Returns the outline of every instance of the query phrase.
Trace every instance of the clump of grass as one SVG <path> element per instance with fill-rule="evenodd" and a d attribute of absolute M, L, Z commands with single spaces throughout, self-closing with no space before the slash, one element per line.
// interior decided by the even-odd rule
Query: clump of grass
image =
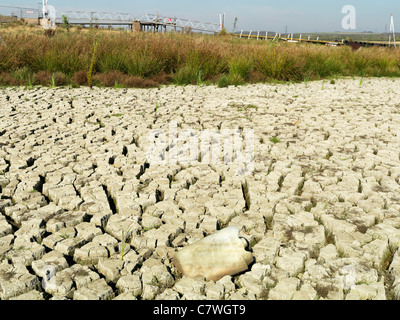
<path fill-rule="evenodd" d="M 230 76 L 233 78 L 239 78 L 243 80 L 247 80 L 253 68 L 253 63 L 252 59 L 249 59 L 245 56 L 238 56 L 240 57 L 235 57 L 230 60 L 228 65 L 229 71 Z"/>
<path fill-rule="evenodd" d="M 174 77 L 174 82 L 178 85 L 185 85 L 196 84 L 201 76 L 202 71 L 203 70 L 199 69 L 199 66 L 191 65 L 190 64 L 184 66 L 178 70 Z"/>
<path fill-rule="evenodd" d="M 281 140 L 279 138 L 275 137 L 274 137 L 270 139 L 270 142 L 274 143 L 272 144 L 277 144 L 281 142 Z"/>
<path fill-rule="evenodd" d="M 220 88 L 225 88 L 229 86 L 230 84 L 230 82 L 227 75 L 222 75 L 219 79 L 217 83 L 217 86 Z"/>
<path fill-rule="evenodd" d="M 131 236 L 131 232 L 133 228 L 133 226 L 131 226 L 127 231 L 123 230 L 122 231 L 122 235 L 121 250 L 121 261 L 123 261 L 125 250 Z"/>

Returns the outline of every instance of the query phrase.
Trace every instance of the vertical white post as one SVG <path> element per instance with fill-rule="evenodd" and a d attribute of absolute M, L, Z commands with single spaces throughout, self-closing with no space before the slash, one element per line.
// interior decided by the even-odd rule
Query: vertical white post
<path fill-rule="evenodd" d="M 391 13 L 391 19 L 390 32 L 394 33 L 393 34 L 393 43 L 396 48 L 395 28 L 394 23 L 393 13 L 392 15 Z M 390 46 L 390 43 L 389 44 Z"/>
<path fill-rule="evenodd" d="M 250 30 L 248 38 L 249 40 L 251 38 L 252 30 Z"/>
<path fill-rule="evenodd" d="M 299 42 L 303 41 L 302 40 L 302 34 L 300 34 Z"/>
<path fill-rule="evenodd" d="M 266 42 L 268 39 L 268 30 L 266 33 Z"/>
<path fill-rule="evenodd" d="M 308 40 L 310 40 L 310 36 L 308 36 Z"/>
<path fill-rule="evenodd" d="M 319 38 L 318 36 L 316 40 L 317 40 L 318 42 Z"/>
<path fill-rule="evenodd" d="M 259 37 L 260 31 L 258 31 L 257 36 L 257 40 L 259 40 Z"/>
<path fill-rule="evenodd" d="M 293 32 L 291 35 L 291 41 L 293 41 Z"/>
<path fill-rule="evenodd" d="M 243 32 L 243 30 L 241 30 L 240 37 L 241 39 Z"/>

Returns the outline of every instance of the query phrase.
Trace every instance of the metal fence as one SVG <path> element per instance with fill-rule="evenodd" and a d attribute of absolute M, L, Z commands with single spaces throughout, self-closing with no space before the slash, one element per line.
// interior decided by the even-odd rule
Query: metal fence
<path fill-rule="evenodd" d="M 195 30 L 198 31 L 216 33 L 220 32 L 222 29 L 222 25 L 215 23 L 206 23 L 194 20 L 168 17 L 158 15 L 150 14 L 144 14 L 139 20 L 142 22 L 161 24 L 174 29 L 178 28 Z"/>
<path fill-rule="evenodd" d="M 37 8 L 18 7 L 12 6 L 8 6 L 0 5 L 0 23 L 1 21 L 8 22 L 12 22 L 13 20 L 24 19 L 38 19 L 42 14 L 41 10 Z"/>
<path fill-rule="evenodd" d="M 177 28 L 194 30 L 198 31 L 216 33 L 220 32 L 222 28 L 222 24 L 212 23 L 206 23 L 189 19 L 184 19 L 173 17 L 168 17 L 151 14 L 145 14 L 138 19 L 128 13 L 95 12 L 83 11 L 56 11 L 56 23 L 62 23 L 63 17 L 67 17 L 70 23 L 77 24 L 88 24 L 95 23 L 104 24 L 108 23 L 113 24 L 132 24 L 134 20 L 138 20 L 142 23 L 152 24 L 165 26 L 167 28 L 176 30 Z M 41 8 L 31 8 L 12 6 L 8 6 L 0 5 L 0 23 L 14 22 L 20 19 L 33 23 L 41 18 L 43 14 Z"/>

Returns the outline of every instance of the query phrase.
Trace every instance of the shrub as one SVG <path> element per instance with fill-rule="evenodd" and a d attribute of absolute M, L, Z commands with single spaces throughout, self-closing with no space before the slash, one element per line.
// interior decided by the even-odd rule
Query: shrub
<path fill-rule="evenodd" d="M 75 72 L 72 79 L 75 84 L 82 85 L 86 85 L 88 84 L 87 73 L 85 70 L 80 70 L 82 71 Z"/>
<path fill-rule="evenodd" d="M 18 86 L 22 85 L 21 80 L 15 78 L 12 73 L 6 73 L 4 72 L 0 74 L 0 85 L 5 86 Z"/>
<path fill-rule="evenodd" d="M 67 77 L 64 73 L 60 72 L 57 72 L 53 74 L 52 77 L 54 81 L 55 86 L 63 86 L 67 85 L 69 81 Z"/>
<path fill-rule="evenodd" d="M 117 83 L 122 83 L 126 75 L 124 74 L 120 71 L 110 71 L 112 72 L 96 74 L 94 77 L 95 82 L 99 83 L 105 86 L 106 87 L 114 87 L 116 82 Z"/>
<path fill-rule="evenodd" d="M 49 86 L 51 83 L 52 78 L 52 74 L 48 71 L 40 71 L 34 75 L 34 77 L 33 84 L 36 85 Z"/>

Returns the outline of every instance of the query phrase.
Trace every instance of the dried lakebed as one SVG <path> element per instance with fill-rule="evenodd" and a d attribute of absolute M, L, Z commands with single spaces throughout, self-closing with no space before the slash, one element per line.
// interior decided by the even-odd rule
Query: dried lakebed
<path fill-rule="evenodd" d="M 399 79 L 341 79 L 335 83 L 323 82 L 283 85 L 252 85 L 219 89 L 215 87 L 166 87 L 148 90 L 124 89 L 6 88 L 0 90 L 0 299 L 325 299 L 400 299 L 400 116 Z M 150 145 L 147 133 L 157 129 L 167 134 L 172 121 L 176 122 L 178 134 L 184 130 L 254 130 L 254 168 L 249 175 L 236 175 L 237 163 L 151 163 L 146 154 Z M 255 259 L 248 271 L 216 281 L 181 277 L 173 263 L 174 253 L 227 226 L 238 226 Z"/>

